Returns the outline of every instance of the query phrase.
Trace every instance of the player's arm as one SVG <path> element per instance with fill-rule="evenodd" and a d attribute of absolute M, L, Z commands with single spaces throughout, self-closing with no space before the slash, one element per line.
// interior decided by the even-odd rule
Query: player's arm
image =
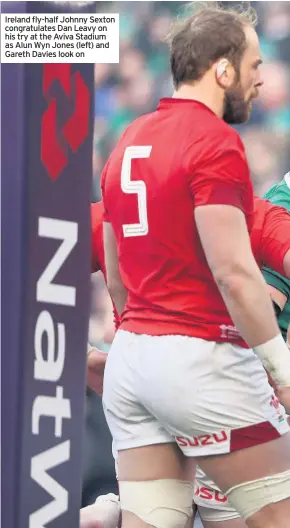
<path fill-rule="evenodd" d="M 98 497 L 95 503 L 80 510 L 80 528 L 118 528 L 120 520 L 121 514 L 120 506 L 119 497 L 112 493 Z"/>
<path fill-rule="evenodd" d="M 289 397 L 290 377 L 290 356 L 279 330 L 266 284 L 253 255 L 246 223 L 245 214 L 251 205 L 248 199 L 251 195 L 248 168 L 240 138 L 220 138 L 221 145 L 214 145 L 213 140 L 207 155 L 193 165 L 192 176 L 190 176 L 190 187 L 195 207 L 195 218 L 198 231 L 208 264 L 234 323 L 249 346 L 254 348 L 267 370 L 278 385 L 285 385 Z"/>
<path fill-rule="evenodd" d="M 249 346 L 254 347 L 270 340 L 280 333 L 275 319 L 274 313 L 265 282 L 252 253 L 245 217 L 242 211 L 236 207 L 225 205 L 208 205 L 195 208 L 195 218 L 202 245 L 209 265 L 232 319 Z M 255 309 L 259 305 L 259 310 Z"/>
<path fill-rule="evenodd" d="M 285 277 L 277 272 L 271 269 L 263 267 L 263 274 L 264 278 L 268 285 L 269 290 L 272 298 L 278 305 L 282 311 L 286 303 L 290 296 L 290 280 Z"/>
<path fill-rule="evenodd" d="M 285 306 L 287 301 L 287 296 L 279 290 L 272 286 L 268 285 L 268 289 L 273 303 L 276 316 L 278 318 L 280 314 Z"/>
<path fill-rule="evenodd" d="M 113 301 L 117 309 L 119 316 L 123 311 L 126 303 L 127 295 L 127 291 L 124 286 L 122 282 L 119 267 L 117 248 L 116 240 L 114 232 L 111 223 L 105 221 L 103 224 L 104 250 L 105 252 L 105 264 L 107 276 L 107 284 L 108 290 Z"/>

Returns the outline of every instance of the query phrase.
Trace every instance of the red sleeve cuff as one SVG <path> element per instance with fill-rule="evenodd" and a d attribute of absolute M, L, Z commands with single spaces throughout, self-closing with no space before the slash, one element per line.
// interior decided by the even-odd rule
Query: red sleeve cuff
<path fill-rule="evenodd" d="M 246 213 L 246 209 L 243 197 L 243 193 L 238 189 L 232 185 L 226 183 L 220 182 L 214 185 L 210 186 L 203 186 L 199 192 L 195 193 L 194 197 L 194 201 L 195 207 L 205 205 L 231 205 L 236 207 L 240 209 Z"/>

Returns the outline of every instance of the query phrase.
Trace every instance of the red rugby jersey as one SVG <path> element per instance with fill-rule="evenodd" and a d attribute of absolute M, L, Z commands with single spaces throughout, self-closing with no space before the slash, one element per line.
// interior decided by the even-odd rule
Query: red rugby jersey
<path fill-rule="evenodd" d="M 283 263 L 285 255 L 290 248 L 290 215 L 288 211 L 282 207 L 275 205 L 268 201 L 257 197 L 254 198 L 254 224 L 251 233 L 251 239 L 252 249 L 257 262 L 260 268 L 264 265 L 284 275 Z"/>
<path fill-rule="evenodd" d="M 243 145 L 237 132 L 220 119 L 206 106 L 196 101 L 183 99 L 163 99 L 155 112 L 141 117 L 128 127 L 109 158 L 102 175 L 102 187 L 106 221 L 111 222 L 116 236 L 121 276 L 128 293 L 128 300 L 121 318 L 121 328 L 134 332 L 153 335 L 178 334 L 198 337 L 210 340 L 238 342 L 245 345 L 236 331 L 205 258 L 194 220 L 193 211 L 196 206 L 210 204 L 226 204 L 236 206 L 244 212 L 249 231 L 252 227 L 253 213 L 253 190 Z"/>
<path fill-rule="evenodd" d="M 254 201 L 254 217 L 253 226 L 250 236 L 253 253 L 259 266 L 265 265 L 282 274 L 284 273 L 283 266 L 283 262 L 285 255 L 290 249 L 290 215 L 284 208 L 274 205 L 268 201 L 255 196 Z M 106 273 L 104 260 L 103 237 L 103 217 L 104 209 L 102 201 L 91 205 L 92 235 L 92 272 L 101 270 L 106 278 Z M 115 310 L 115 320 L 119 325 L 119 318 Z"/>

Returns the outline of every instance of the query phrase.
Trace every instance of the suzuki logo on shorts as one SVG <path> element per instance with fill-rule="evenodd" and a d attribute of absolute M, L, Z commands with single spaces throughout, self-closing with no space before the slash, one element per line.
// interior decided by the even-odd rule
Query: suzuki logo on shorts
<path fill-rule="evenodd" d="M 217 502 L 224 503 L 228 502 L 228 500 L 226 496 L 221 492 L 210 488 L 202 487 L 197 487 L 196 491 L 195 492 L 195 496 L 197 496 L 201 499 L 210 500 L 214 500 Z"/>
<path fill-rule="evenodd" d="M 216 444 L 224 442 L 228 440 L 228 436 L 226 431 L 222 430 L 221 432 L 215 433 L 189 437 L 176 437 L 177 444 L 181 447 L 190 447 L 207 446 Z"/>
<path fill-rule="evenodd" d="M 48 107 L 42 115 L 41 134 L 41 159 L 51 179 L 56 180 L 68 162 L 67 149 L 67 144 L 73 152 L 76 152 L 88 135 L 89 127 L 90 93 L 79 71 L 71 74 L 71 64 L 48 64 L 43 64 L 43 94 L 48 100 Z M 74 97 L 74 109 L 73 113 L 64 125 L 59 129 L 57 106 L 57 99 L 49 97 L 49 91 L 52 84 L 56 80 L 58 80 L 67 98 Z"/>

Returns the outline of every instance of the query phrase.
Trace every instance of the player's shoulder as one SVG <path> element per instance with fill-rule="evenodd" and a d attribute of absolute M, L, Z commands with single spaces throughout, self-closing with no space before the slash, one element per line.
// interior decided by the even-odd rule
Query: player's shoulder
<path fill-rule="evenodd" d="M 243 143 L 239 134 L 236 130 L 222 119 L 211 112 L 211 113 L 206 114 L 206 118 L 199 125 L 197 134 L 193 129 L 192 137 L 194 142 L 197 138 L 199 142 L 203 142 L 207 147 L 214 151 L 219 152 L 233 151 L 234 150 L 245 156 L 245 151 Z"/>
<path fill-rule="evenodd" d="M 268 200 L 273 204 L 281 206 L 285 208 L 289 211 L 290 209 L 290 172 L 288 172 L 281 181 L 275 184 L 265 193 L 264 198 Z"/>
<path fill-rule="evenodd" d="M 151 113 L 142 115 L 138 117 L 131 123 L 125 128 L 118 140 L 109 158 L 103 171 L 102 178 L 103 182 L 106 178 L 106 174 L 119 163 L 123 156 L 124 151 L 126 147 L 132 145 L 137 141 L 144 130 L 146 122 L 150 121 L 151 117 L 155 114 L 152 111 Z"/>
<path fill-rule="evenodd" d="M 121 147 L 124 142 L 126 142 L 131 139 L 131 137 L 136 135 L 139 131 L 141 131 L 146 123 L 152 119 L 152 118 L 156 113 L 157 112 L 153 112 L 145 114 L 144 114 L 136 118 L 133 122 L 129 124 L 123 132 L 118 142 Z"/>
<path fill-rule="evenodd" d="M 229 147 L 236 148 L 244 152 L 244 146 L 240 135 L 238 131 L 230 125 L 223 120 L 219 118 L 219 127 L 218 131 L 219 137 L 219 141 L 221 141 L 224 147 L 228 145 Z"/>
<path fill-rule="evenodd" d="M 207 163 L 218 165 L 221 167 L 230 166 L 235 167 L 239 179 L 249 180 L 249 170 L 245 150 L 241 139 L 237 131 L 230 126 L 217 116 L 213 116 L 207 120 L 199 130 L 188 139 L 186 154 L 191 160 L 193 168 L 197 169 Z"/>

